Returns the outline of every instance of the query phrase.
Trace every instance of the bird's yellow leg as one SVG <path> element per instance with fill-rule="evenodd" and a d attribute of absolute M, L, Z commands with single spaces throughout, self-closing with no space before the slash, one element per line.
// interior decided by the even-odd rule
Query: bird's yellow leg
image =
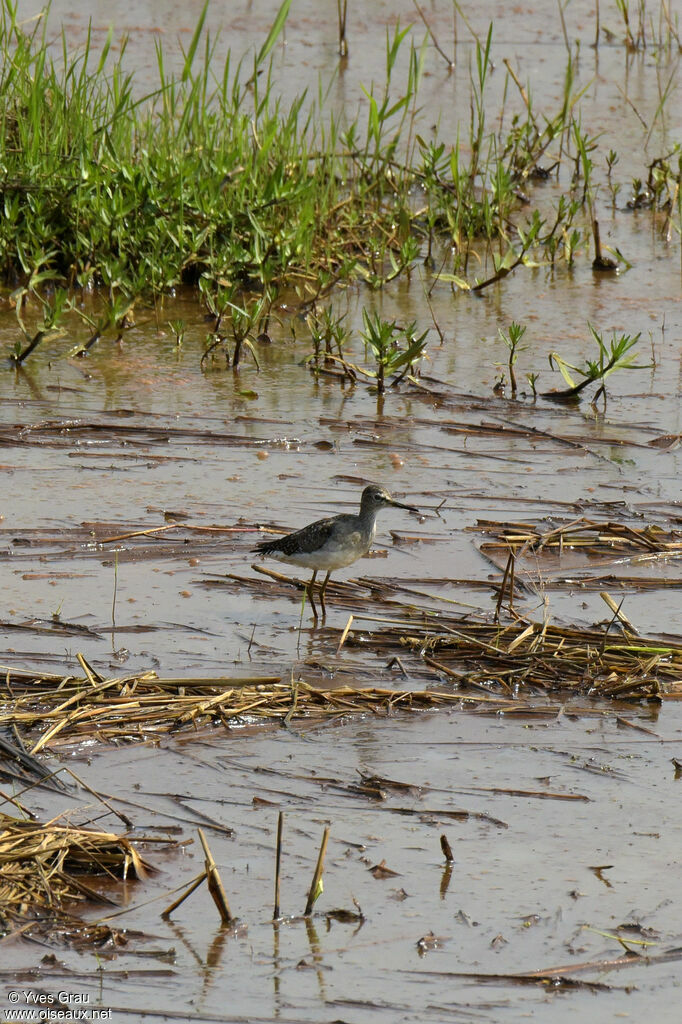
<path fill-rule="evenodd" d="M 327 585 L 331 574 L 331 570 L 329 570 L 326 575 L 324 580 L 320 588 L 320 600 L 323 617 L 326 615 L 326 609 L 324 597 Z"/>
<path fill-rule="evenodd" d="M 307 594 L 310 604 L 314 619 L 317 620 L 318 616 L 313 597 L 313 588 L 317 574 L 317 569 L 313 573 L 312 577 L 305 589 L 304 594 L 304 601 Z"/>

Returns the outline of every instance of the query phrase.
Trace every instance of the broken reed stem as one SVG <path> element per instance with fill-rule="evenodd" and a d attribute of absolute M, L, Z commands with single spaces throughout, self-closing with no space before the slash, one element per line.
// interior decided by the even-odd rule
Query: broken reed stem
<path fill-rule="evenodd" d="M 104 681 L 102 676 L 91 667 L 81 653 L 77 653 L 76 657 L 87 677 L 92 687 Z"/>
<path fill-rule="evenodd" d="M 508 558 L 500 588 L 494 616 L 494 620 L 498 623 L 502 604 L 504 597 L 505 591 L 509 589 L 509 611 L 513 613 L 514 564 L 515 565 L 514 549 L 510 548 Z"/>
<path fill-rule="evenodd" d="M 623 604 L 624 598 L 617 604 L 611 596 L 606 591 L 601 591 L 599 595 L 623 626 L 630 632 L 635 635 L 639 635 L 639 632 L 621 609 Z"/>
<path fill-rule="evenodd" d="M 350 613 L 348 620 L 344 629 L 341 636 L 338 644 L 336 653 L 339 654 L 345 642 L 349 633 L 354 619 L 354 615 Z"/>
<path fill-rule="evenodd" d="M 453 58 L 450 58 L 440 46 L 430 25 L 417 0 L 413 0 L 414 5 L 416 8 L 418 13 L 426 28 L 434 46 L 437 51 L 444 59 L 450 72 L 455 66 L 455 62 L 454 58 L 456 53 L 456 49 L 453 53 Z"/>
<path fill-rule="evenodd" d="M 447 861 L 450 863 L 454 862 L 454 855 L 451 847 L 447 837 L 444 833 L 440 837 L 440 843 L 442 851 Z"/>
<path fill-rule="evenodd" d="M 508 584 L 509 592 L 509 609 L 510 615 L 514 613 L 513 603 L 515 582 L 515 555 L 512 548 L 510 551 L 510 576 Z"/>
<path fill-rule="evenodd" d="M 616 604 L 627 633 L 625 637 L 610 624 L 585 627 L 561 626 L 517 616 L 502 628 L 499 623 L 462 616 L 441 616 L 437 623 L 416 611 L 414 621 L 362 616 L 363 621 L 381 624 L 370 634 L 357 629 L 357 615 L 345 643 L 359 645 L 370 639 L 374 652 L 391 659 L 418 656 L 420 665 L 467 688 L 467 692 L 348 686 L 319 688 L 302 680 L 286 682 L 279 676 L 158 679 L 152 671 L 97 681 L 101 676 L 81 658 L 82 677 L 67 675 L 61 677 L 0 666 L 0 729 L 15 726 L 40 733 L 29 755 L 34 758 L 41 750 L 90 738 L 103 742 L 138 742 L 177 730 L 222 724 L 225 728 L 238 727 L 247 716 L 289 724 L 295 717 L 316 716 L 322 721 L 353 713 L 391 714 L 400 709 L 413 712 L 473 702 L 480 713 L 528 711 L 538 691 L 608 697 L 624 685 L 630 699 L 644 698 L 682 700 L 682 642 L 636 635 L 632 623 L 625 625 L 622 609 Z M 512 566 L 510 562 L 504 592 L 510 590 Z M 482 691 L 472 697 L 471 688 Z"/>
<path fill-rule="evenodd" d="M 161 917 L 167 920 L 171 915 L 207 878 L 207 872 L 203 871 L 200 875 L 198 875 L 184 892 L 170 905 L 162 912 Z"/>
<path fill-rule="evenodd" d="M 174 529 L 178 529 L 181 525 L 190 530 L 190 524 L 171 523 L 162 526 L 127 532 L 119 535 L 103 538 L 96 542 L 100 545 L 119 542 L 136 537 L 145 536 L 151 536 Z M 115 552 L 116 560 L 118 552 Z"/>
<path fill-rule="evenodd" d="M 347 0 L 337 0 L 337 7 L 339 38 L 339 47 L 338 52 L 340 57 L 345 58 L 348 56 L 348 49 L 346 32 L 347 16 Z"/>
<path fill-rule="evenodd" d="M 275 897 L 273 919 L 277 920 L 281 917 L 280 910 L 280 887 L 281 865 L 282 842 L 284 815 L 280 810 L 278 818 L 276 849 L 275 884 Z"/>
<path fill-rule="evenodd" d="M 117 592 L 118 562 L 118 549 L 114 553 L 114 580 L 112 606 L 112 627 L 115 627 L 115 612 Z"/>
<path fill-rule="evenodd" d="M 28 821 L 25 809 L 15 801 L 21 817 L 13 817 L 6 813 L 0 814 L 0 872 L 2 876 L 2 890 L 0 894 L 4 931 L 7 922 L 20 922 L 29 919 L 37 926 L 49 930 L 61 927 L 70 915 L 64 909 L 67 903 L 83 900 L 115 905 L 114 901 L 82 880 L 85 876 L 100 876 L 143 879 L 151 869 L 126 837 L 77 825 L 60 823 L 61 814 L 47 822 L 38 821 L 33 815 Z M 138 842 L 157 842 L 152 837 L 138 836 Z M 86 922 L 80 922 L 86 935 Z"/>
<path fill-rule="evenodd" d="M 65 771 L 87 792 L 98 800 L 110 813 L 119 818 L 126 828 L 133 829 L 133 823 L 131 819 L 122 812 L 117 811 L 102 795 L 93 789 L 86 783 L 69 767 L 65 765 Z"/>
<path fill-rule="evenodd" d="M 18 799 L 12 796 L 1 788 L 0 790 L 0 799 L 11 804 L 16 807 L 21 814 L 26 814 L 24 807 L 19 803 Z M 36 820 L 36 816 L 32 814 L 30 816 L 31 820 Z"/>
<path fill-rule="evenodd" d="M 203 831 L 200 827 L 198 832 L 205 856 L 206 875 L 209 891 L 219 912 L 223 924 L 229 925 L 234 921 L 220 877 L 218 870 Z"/>
<path fill-rule="evenodd" d="M 320 893 L 320 885 L 323 872 L 325 855 L 330 831 L 330 826 L 326 826 L 324 831 L 314 875 L 312 880 L 304 913 L 306 917 L 311 915 L 314 904 Z"/>

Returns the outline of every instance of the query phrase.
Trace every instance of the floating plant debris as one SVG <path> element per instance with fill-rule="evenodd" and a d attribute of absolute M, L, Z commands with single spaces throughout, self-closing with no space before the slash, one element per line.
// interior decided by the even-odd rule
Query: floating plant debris
<path fill-rule="evenodd" d="M 79 902 L 112 904 L 111 899 L 98 891 L 93 882 L 97 877 L 144 878 L 151 868 L 127 836 L 80 826 L 57 818 L 43 823 L 20 807 L 26 817 L 19 817 L 0 812 L 0 929 L 7 933 L 18 927 L 34 927 L 42 933 L 56 929 L 79 935 L 82 944 L 116 942 L 116 932 L 105 926 L 87 924 L 72 916 L 68 905 Z M 145 838 L 135 842 L 159 842 L 158 838 Z"/>

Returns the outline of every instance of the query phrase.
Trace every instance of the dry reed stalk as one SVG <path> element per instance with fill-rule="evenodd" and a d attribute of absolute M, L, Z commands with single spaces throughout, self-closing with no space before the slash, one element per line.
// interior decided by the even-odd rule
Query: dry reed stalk
<path fill-rule="evenodd" d="M 280 811 L 278 817 L 276 849 L 275 886 L 275 897 L 273 918 L 276 922 L 280 917 L 280 891 L 281 869 L 281 862 L 284 816 L 282 811 Z"/>
<path fill-rule="evenodd" d="M 220 876 L 203 830 L 199 827 L 198 832 L 205 856 L 205 874 L 210 894 L 219 912 L 223 924 L 230 925 L 234 920 Z"/>
<path fill-rule="evenodd" d="M 682 699 L 682 643 L 621 633 L 614 619 L 608 626 L 574 627 L 517 619 L 504 625 L 469 616 L 425 618 L 419 608 L 410 622 L 410 609 L 403 609 L 401 621 L 355 617 L 376 624 L 371 632 L 356 627 L 345 636 L 345 645 L 371 650 L 374 656 L 401 657 L 414 678 L 434 677 L 458 688 L 449 691 L 347 686 L 323 689 L 297 679 L 286 683 L 278 676 L 240 678 L 159 679 L 151 672 L 94 682 L 91 672 L 84 678 L 57 678 L 0 667 L 0 727 L 10 725 L 22 730 L 40 729 L 31 753 L 94 736 L 104 742 L 137 742 L 182 728 L 270 720 L 289 722 L 292 718 L 312 715 L 322 718 L 358 713 L 387 714 L 399 709 L 412 710 L 472 705 L 479 710 L 538 711 L 531 703 L 539 694 L 638 699 Z"/>
<path fill-rule="evenodd" d="M 303 916 L 307 917 L 311 915 L 314 904 L 321 892 L 321 882 L 324 866 L 324 862 L 330 831 L 330 827 L 326 826 L 324 832 L 313 877 L 309 891 L 306 905 Z"/>
<path fill-rule="evenodd" d="M 532 551 L 536 555 L 546 550 L 560 553 L 567 548 L 578 549 L 591 556 L 630 553 L 635 555 L 644 551 L 650 553 L 673 554 L 682 550 L 682 533 L 652 524 L 638 528 L 609 520 L 601 521 L 581 517 L 563 523 L 550 530 L 543 529 L 543 524 L 524 522 L 508 523 L 491 520 L 479 520 L 474 529 L 494 539 L 485 543 L 487 550 L 511 548 L 518 557 Z"/>
<path fill-rule="evenodd" d="M 45 730 L 34 746 L 34 752 L 49 747 L 58 736 L 71 741 L 98 735 L 103 741 L 122 740 L 134 741 L 201 721 L 207 724 L 220 720 L 227 723 L 245 718 L 287 719 L 293 712 L 298 715 L 318 713 L 335 715 L 368 710 L 386 710 L 397 700 L 421 706 L 439 705 L 454 700 L 450 695 L 391 690 L 342 688 L 334 690 L 319 690 L 302 682 L 284 683 L 277 677 L 267 677 L 267 683 L 234 681 L 235 685 L 225 688 L 225 679 L 220 679 L 213 685 L 207 680 L 157 680 L 152 673 L 108 680 L 94 687 L 87 681 L 66 677 L 61 687 L 44 689 L 42 677 L 21 675 L 14 679 L 11 669 L 6 671 L 12 687 L 11 692 L 0 689 L 0 726 L 12 722 L 25 729 L 40 726 Z"/>
<path fill-rule="evenodd" d="M 447 837 L 444 833 L 440 837 L 440 841 L 441 849 L 448 863 L 454 862 L 454 855 L 451 847 Z"/>
<path fill-rule="evenodd" d="M 180 896 L 167 907 L 161 914 L 162 919 L 169 919 L 172 914 L 196 889 L 200 887 L 207 878 L 207 872 L 204 870 L 184 889 Z"/>

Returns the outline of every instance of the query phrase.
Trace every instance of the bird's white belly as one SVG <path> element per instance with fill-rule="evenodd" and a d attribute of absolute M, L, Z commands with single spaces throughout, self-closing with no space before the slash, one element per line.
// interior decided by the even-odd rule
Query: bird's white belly
<path fill-rule="evenodd" d="M 332 571 L 350 565 L 369 550 L 373 537 L 368 538 L 359 531 L 353 534 L 344 536 L 342 544 L 335 543 L 333 539 L 317 550 L 308 552 L 299 551 L 289 554 L 274 552 L 271 554 L 280 561 L 313 570 Z"/>

